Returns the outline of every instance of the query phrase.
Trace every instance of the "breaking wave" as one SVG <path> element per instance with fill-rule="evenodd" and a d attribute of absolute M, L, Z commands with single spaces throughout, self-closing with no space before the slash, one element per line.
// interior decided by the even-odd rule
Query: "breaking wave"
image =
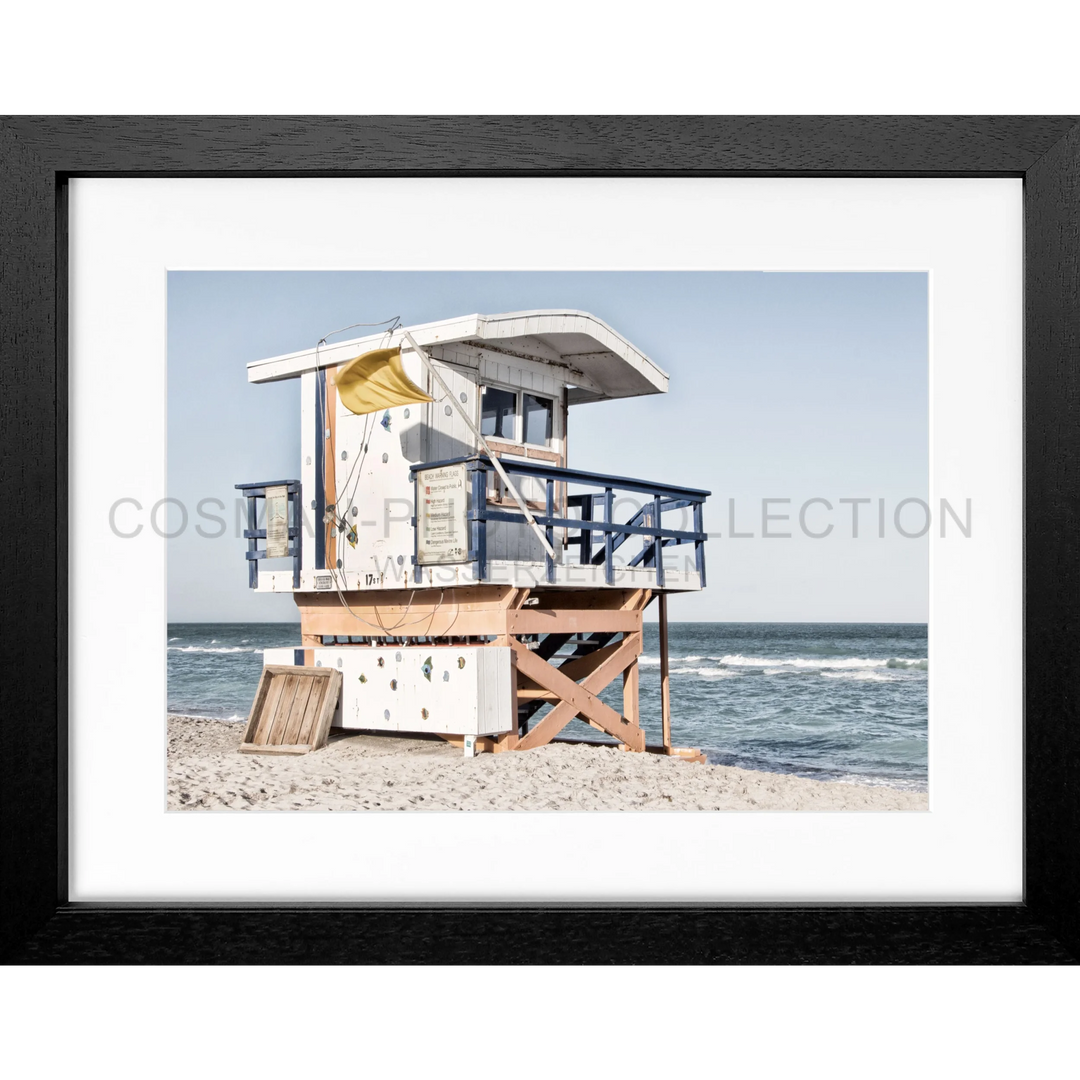
<path fill-rule="evenodd" d="M 668 672 L 673 675 L 678 674 L 691 674 L 708 679 L 713 679 L 734 678 L 738 677 L 737 673 L 720 667 L 671 667 Z"/>
<path fill-rule="evenodd" d="M 261 652 L 261 649 L 232 646 L 213 647 L 205 646 L 170 646 L 168 651 L 176 651 L 188 653 L 250 653 Z"/>
<path fill-rule="evenodd" d="M 749 657 L 737 654 L 709 658 L 724 666 L 766 668 L 789 667 L 818 670 L 829 669 L 864 669 L 887 668 L 901 669 L 916 668 L 920 670 L 927 670 L 927 658 L 907 660 L 891 658 L 876 659 L 851 657 L 847 658 L 771 658 Z"/>
<path fill-rule="evenodd" d="M 820 671 L 885 669 L 928 671 L 928 659 L 838 657 L 830 658 L 769 658 L 732 654 L 720 656 L 701 656 L 671 657 L 670 664 L 690 664 L 706 660 L 714 662 L 720 668 L 743 668 L 764 669 L 766 674 L 781 674 L 793 669 Z M 639 658 L 639 663 L 646 666 L 658 666 L 661 658 L 642 654 Z M 705 673 L 716 668 L 679 668 L 684 672 Z"/>
<path fill-rule="evenodd" d="M 861 669 L 857 670 L 847 670 L 835 671 L 821 670 L 820 675 L 825 678 L 844 679 L 856 681 L 889 682 L 894 680 L 890 676 L 873 670 Z"/>

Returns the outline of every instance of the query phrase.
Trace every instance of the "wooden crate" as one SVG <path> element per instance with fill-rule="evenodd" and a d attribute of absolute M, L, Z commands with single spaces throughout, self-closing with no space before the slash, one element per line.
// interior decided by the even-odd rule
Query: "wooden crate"
<path fill-rule="evenodd" d="M 264 666 L 239 751 L 248 753 L 303 754 L 326 745 L 330 726 L 341 691 L 342 675 L 336 669 L 277 665 Z"/>

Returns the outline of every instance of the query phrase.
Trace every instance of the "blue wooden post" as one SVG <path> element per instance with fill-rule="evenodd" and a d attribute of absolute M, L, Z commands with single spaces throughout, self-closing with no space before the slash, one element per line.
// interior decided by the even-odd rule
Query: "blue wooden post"
<path fill-rule="evenodd" d="M 293 589 L 299 589 L 300 581 L 302 558 L 303 524 L 302 497 L 302 488 L 299 484 L 289 488 L 288 498 L 293 510 L 292 516 L 295 535 L 293 539 Z"/>
<path fill-rule="evenodd" d="M 592 531 L 583 527 L 580 536 L 580 564 L 585 565 L 591 562 L 592 550 Z M 583 495 L 581 504 L 583 521 L 591 521 L 593 516 L 594 500 L 593 493 Z"/>
<path fill-rule="evenodd" d="M 550 524 L 550 520 L 554 515 L 554 480 L 549 478 L 546 484 L 546 513 L 549 523 L 546 528 L 546 536 L 549 546 L 554 550 L 554 527 Z M 552 555 L 546 554 L 547 582 L 552 585 L 555 581 L 555 564 Z"/>
<path fill-rule="evenodd" d="M 695 543 L 696 566 L 699 576 L 699 583 L 701 588 L 705 588 L 706 582 L 705 559 L 704 541 L 699 539 Z M 701 502 L 695 502 L 694 507 L 694 530 L 700 534 L 704 532 L 703 525 L 703 508 Z"/>
<path fill-rule="evenodd" d="M 656 570 L 656 586 L 662 588 L 664 584 L 663 549 L 663 541 L 661 533 L 661 498 L 658 494 L 654 499 L 653 510 L 654 519 L 653 524 L 656 531 L 654 535 L 654 559 Z"/>
<path fill-rule="evenodd" d="M 613 559 L 614 546 L 613 541 L 613 534 L 609 528 L 604 532 L 605 554 L 605 576 L 606 584 L 612 585 L 614 568 Z M 605 505 L 605 522 L 610 526 L 613 522 L 613 488 L 606 486 L 604 495 Z"/>
<path fill-rule="evenodd" d="M 486 539 L 486 522 L 485 517 L 487 494 L 486 470 L 479 461 L 471 462 L 469 467 L 472 471 L 472 500 L 473 506 L 471 535 L 472 547 L 475 554 L 476 580 L 485 581 L 487 572 Z"/>
<path fill-rule="evenodd" d="M 254 553 L 257 549 L 257 540 L 255 536 L 257 529 L 257 504 L 254 496 L 248 496 L 247 500 L 248 532 L 249 530 L 248 551 Z M 253 589 L 257 588 L 258 582 L 258 560 L 252 556 L 249 560 L 249 587 Z"/>
<path fill-rule="evenodd" d="M 411 519 L 411 524 L 413 532 L 413 542 L 414 548 L 412 560 L 414 583 L 421 572 L 417 569 L 419 564 L 418 555 L 419 502 L 419 481 L 418 472 L 410 469 L 410 478 L 414 483 L 413 515 Z"/>

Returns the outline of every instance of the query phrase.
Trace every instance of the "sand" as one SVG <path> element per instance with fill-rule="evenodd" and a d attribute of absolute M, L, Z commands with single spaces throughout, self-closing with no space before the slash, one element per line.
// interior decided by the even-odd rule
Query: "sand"
<path fill-rule="evenodd" d="M 821 781 L 715 765 L 695 764 L 651 754 L 631 754 L 612 747 L 554 744 L 533 750 L 470 758 L 442 741 L 342 734 L 333 737 L 327 748 L 299 757 L 240 754 L 237 749 L 245 726 L 241 723 L 169 715 L 167 805 L 169 809 L 226 810 L 601 810 L 688 811 L 713 810 L 922 811 L 928 808 L 927 794 L 879 786 Z"/>

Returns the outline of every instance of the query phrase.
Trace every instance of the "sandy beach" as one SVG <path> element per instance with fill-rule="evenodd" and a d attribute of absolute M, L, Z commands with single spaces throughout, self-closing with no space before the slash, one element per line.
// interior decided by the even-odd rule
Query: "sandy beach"
<path fill-rule="evenodd" d="M 694 764 L 650 754 L 633 754 L 609 747 L 555 744 L 529 751 L 465 758 L 461 751 L 441 741 L 339 734 L 323 750 L 297 757 L 240 754 L 237 749 L 245 726 L 241 723 L 169 715 L 167 808 L 205 810 L 554 810 L 735 811 L 739 810 L 886 811 L 924 811 L 928 805 L 927 794 L 877 786 L 822 781 L 706 764 Z"/>

